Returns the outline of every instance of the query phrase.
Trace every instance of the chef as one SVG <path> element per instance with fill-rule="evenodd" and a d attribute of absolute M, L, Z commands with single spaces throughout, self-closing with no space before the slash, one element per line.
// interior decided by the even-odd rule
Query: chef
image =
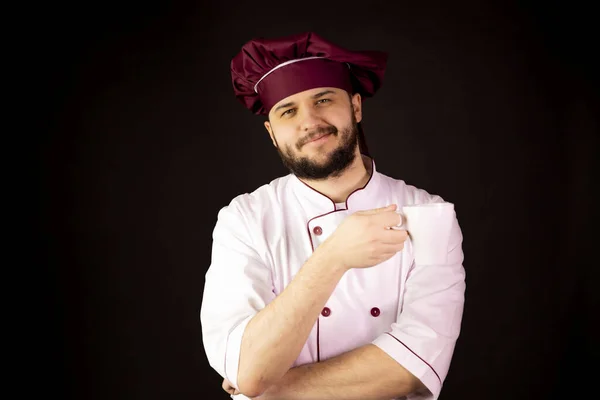
<path fill-rule="evenodd" d="M 422 265 L 416 264 L 411 239 L 404 229 L 394 229 L 403 222 L 398 210 L 405 205 L 444 202 L 442 198 L 377 171 L 374 159 L 369 156 L 361 124 L 363 99 L 373 96 L 382 84 L 387 55 L 378 51 L 350 51 L 311 32 L 279 38 L 250 40 L 231 61 L 231 74 L 235 96 L 254 114 L 266 116 L 265 127 L 289 174 L 239 196 L 219 211 L 213 233 L 211 263 L 207 271 L 200 315 L 204 347 L 210 365 L 224 378 L 222 387 L 236 399 L 358 399 L 437 399 L 448 371 L 461 324 L 465 287 L 461 230 L 455 215 L 445 265 Z"/>

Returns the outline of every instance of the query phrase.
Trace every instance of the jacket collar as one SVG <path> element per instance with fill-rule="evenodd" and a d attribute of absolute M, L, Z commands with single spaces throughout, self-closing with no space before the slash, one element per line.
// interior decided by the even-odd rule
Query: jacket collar
<path fill-rule="evenodd" d="M 335 211 L 335 203 L 332 199 L 311 187 L 299 179 L 294 175 L 292 175 L 291 182 L 292 187 L 295 194 L 302 207 L 311 214 L 316 213 L 320 214 Z M 374 159 L 369 158 L 365 158 L 365 162 L 371 162 L 371 175 L 365 186 L 356 190 L 350 194 L 346 200 L 346 208 L 350 211 L 355 212 L 371 208 L 372 203 L 380 184 L 381 175 L 377 172 Z"/>

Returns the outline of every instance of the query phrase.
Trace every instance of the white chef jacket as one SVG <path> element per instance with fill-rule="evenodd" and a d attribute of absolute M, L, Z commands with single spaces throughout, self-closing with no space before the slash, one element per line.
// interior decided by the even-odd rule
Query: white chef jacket
<path fill-rule="evenodd" d="M 399 208 L 406 205 L 444 201 L 440 197 L 377 172 L 373 161 L 371 178 L 365 187 L 352 193 L 345 202 L 345 209 L 338 209 L 332 200 L 308 186 L 291 174 L 274 180 L 252 192 L 240 195 L 219 211 L 214 231 L 211 264 L 205 276 L 205 286 L 200 314 L 204 346 L 209 363 L 221 375 L 237 387 L 238 364 L 243 333 L 250 319 L 283 291 L 316 248 L 328 238 L 345 218 L 354 212 L 397 204 Z M 460 328 L 463 310 L 465 286 L 461 230 L 455 217 L 449 242 L 447 264 L 422 266 L 415 263 L 410 238 L 406 240 L 404 249 L 388 260 L 371 268 L 349 270 L 342 277 L 312 329 L 304 346 L 293 366 L 321 361 L 370 343 L 379 347 L 419 379 L 431 392 L 425 395 L 409 395 L 408 399 L 437 399 L 448 370 Z M 242 399 L 247 397 L 239 395 L 231 397 Z"/>

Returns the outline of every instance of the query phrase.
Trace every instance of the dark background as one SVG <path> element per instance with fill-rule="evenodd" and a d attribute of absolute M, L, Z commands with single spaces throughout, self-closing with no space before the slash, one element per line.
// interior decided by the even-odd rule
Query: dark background
<path fill-rule="evenodd" d="M 233 198 L 286 173 L 258 117 L 251 114 L 233 97 L 228 63 L 246 41 L 258 36 L 279 36 L 311 30 L 348 48 L 386 50 L 390 56 L 383 89 L 364 105 L 364 130 L 379 171 L 454 201 L 463 232 L 467 290 L 462 332 L 440 399 L 570 399 L 590 396 L 595 378 L 586 363 L 598 363 L 597 304 L 597 258 L 590 256 L 595 237 L 592 230 L 593 184 L 598 180 L 591 167 L 597 158 L 598 73 L 595 18 L 584 2 L 343 2 L 148 2 L 92 2 L 38 6 L 28 21 L 30 67 L 40 125 L 36 137 L 38 187 L 36 209 L 39 250 L 29 252 L 41 258 L 33 279 L 42 298 L 34 314 L 35 388 L 66 399 L 226 399 L 219 376 L 208 366 L 203 349 L 199 316 L 205 273 L 210 261 L 211 237 L 218 210 Z"/>

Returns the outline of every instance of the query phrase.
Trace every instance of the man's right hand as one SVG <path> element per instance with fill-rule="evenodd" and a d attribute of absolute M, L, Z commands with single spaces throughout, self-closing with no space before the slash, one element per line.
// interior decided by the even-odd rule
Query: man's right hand
<path fill-rule="evenodd" d="M 402 223 L 402 218 L 396 211 L 397 206 L 393 204 L 386 207 L 356 212 L 345 219 L 332 234 L 317 250 L 321 249 L 326 252 L 345 268 L 368 268 L 387 260 L 404 248 L 404 243 L 408 235 L 407 230 L 389 229 Z"/>

